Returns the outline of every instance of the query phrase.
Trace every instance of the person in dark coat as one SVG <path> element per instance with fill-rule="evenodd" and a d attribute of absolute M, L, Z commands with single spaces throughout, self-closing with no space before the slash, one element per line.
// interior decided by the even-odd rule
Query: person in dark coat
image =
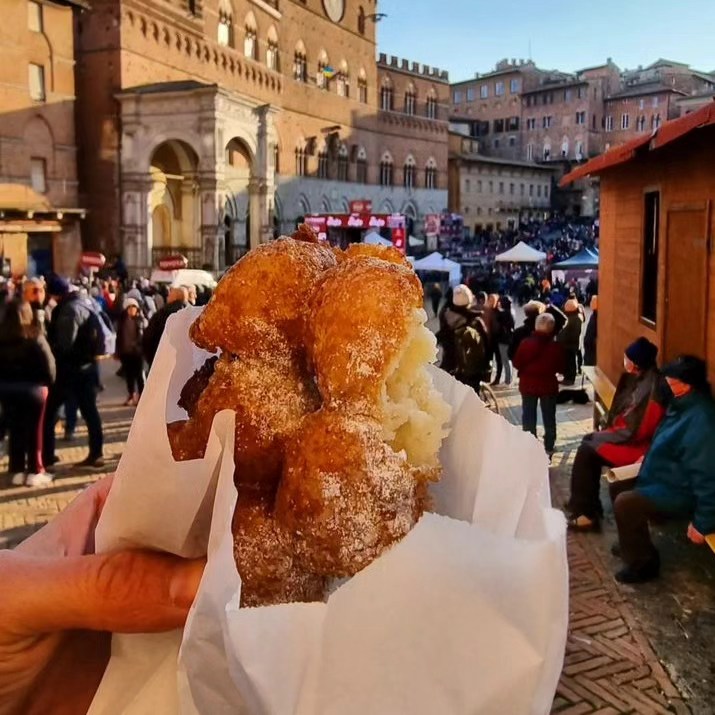
<path fill-rule="evenodd" d="M 585 436 L 576 452 L 571 475 L 571 495 L 567 507 L 570 514 L 568 525 L 570 529 L 578 531 L 599 531 L 603 511 L 599 494 L 602 468 L 607 467 L 620 467 L 632 464 L 643 458 L 665 413 L 662 379 L 656 367 L 657 347 L 642 336 L 626 348 L 624 356 L 624 372 L 619 380 L 608 417 L 605 429 Z"/>
<path fill-rule="evenodd" d="M 544 431 L 544 447 L 550 459 L 554 452 L 557 434 L 556 421 L 556 407 L 559 388 L 557 374 L 563 373 L 565 360 L 563 348 L 554 341 L 555 319 L 550 313 L 543 313 L 536 318 L 534 334 L 522 341 L 513 359 L 513 364 L 519 373 L 519 387 L 522 398 L 522 428 L 536 436 L 537 408 L 540 402 Z"/>
<path fill-rule="evenodd" d="M 636 479 L 632 484 L 624 483 L 614 500 L 614 512 L 618 529 L 620 554 L 626 566 L 614 576 L 620 583 L 638 583 L 657 578 L 660 570 L 660 557 L 651 540 L 648 525 L 649 521 L 670 518 L 690 519 L 686 536 L 696 545 L 705 545 L 705 536 L 715 531 L 715 407 L 707 377 L 707 367 L 704 361 L 696 357 L 685 355 L 663 367 L 662 372 L 673 396 L 665 416 L 655 435 Z"/>
<path fill-rule="evenodd" d="M 434 282 L 430 289 L 429 295 L 432 306 L 433 314 L 436 317 L 438 314 L 440 305 L 442 298 L 442 291 L 439 283 Z"/>
<path fill-rule="evenodd" d="M 42 459 L 43 420 L 49 387 L 56 379 L 55 362 L 51 349 L 36 322 L 30 302 L 14 300 L 6 308 L 0 328 L 0 402 L 9 430 L 9 471 L 12 475 L 12 485 L 42 486 L 52 483 L 52 476 L 46 473 Z"/>
<path fill-rule="evenodd" d="M 139 302 L 133 298 L 127 298 L 125 302 L 124 311 L 120 317 L 117 329 L 117 357 L 121 363 L 127 385 L 128 395 L 125 405 L 137 405 L 144 386 L 144 367 L 142 347 L 142 341 L 146 323 Z"/>
<path fill-rule="evenodd" d="M 143 347 L 143 354 L 147 364 L 151 367 L 165 329 L 169 317 L 183 308 L 187 307 L 189 299 L 188 290 L 183 287 L 177 287 L 170 290 L 167 300 L 167 304 L 156 312 L 151 318 L 144 332 L 142 341 Z"/>
<path fill-rule="evenodd" d="M 497 333 L 496 337 L 497 349 L 496 354 L 501 358 L 497 361 L 495 381 L 491 384 L 498 385 L 502 376 L 502 369 L 504 372 L 504 383 L 509 386 L 512 380 L 511 367 L 509 355 L 509 349 L 515 328 L 515 323 L 511 299 L 507 296 L 502 296 L 499 302 L 499 306 L 496 314 L 497 320 Z"/>
<path fill-rule="evenodd" d="M 55 452 L 55 426 L 60 407 L 71 398 L 75 399 L 88 430 L 89 440 L 89 453 L 86 459 L 78 463 L 78 467 L 100 468 L 104 467 L 102 422 L 97 407 L 97 372 L 96 359 L 105 353 L 104 332 L 99 318 L 77 291 L 72 292 L 68 281 L 60 277 L 53 277 L 48 284 L 48 293 L 57 303 L 52 313 L 47 336 L 57 364 L 57 379 L 49 394 L 44 428 L 43 461 L 48 469 L 58 461 Z"/>
<path fill-rule="evenodd" d="M 566 324 L 559 333 L 557 339 L 564 349 L 566 360 L 566 364 L 563 383 L 566 387 L 574 385 L 576 377 L 581 338 L 581 332 L 583 324 L 583 313 L 576 298 L 570 298 L 564 305 L 564 312 L 568 318 Z"/>
<path fill-rule="evenodd" d="M 474 308 L 474 296 L 466 285 L 458 285 L 453 291 L 447 306 L 441 315 L 441 328 L 439 334 L 439 340 L 442 347 L 442 361 L 439 367 L 453 375 L 459 371 L 459 339 L 467 328 L 475 328 L 484 342 L 486 354 L 487 334 L 486 327 L 479 314 Z M 485 354 L 485 366 L 478 379 L 483 379 L 490 366 Z"/>
<path fill-rule="evenodd" d="M 595 294 L 591 299 L 590 305 L 592 312 L 586 327 L 583 343 L 584 347 L 584 357 L 583 364 L 587 366 L 595 366 L 597 363 L 597 337 L 598 303 L 598 298 Z"/>
<path fill-rule="evenodd" d="M 532 335 L 534 331 L 536 319 L 546 308 L 545 304 L 538 301 L 530 301 L 523 307 L 525 317 L 522 325 L 514 330 L 508 352 L 509 359 L 513 362 L 514 357 L 522 341 Z"/>

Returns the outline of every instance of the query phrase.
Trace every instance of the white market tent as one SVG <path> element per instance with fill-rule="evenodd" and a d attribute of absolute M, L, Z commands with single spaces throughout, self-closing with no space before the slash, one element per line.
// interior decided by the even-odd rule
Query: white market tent
<path fill-rule="evenodd" d="M 445 258 L 438 252 L 434 252 L 423 258 L 414 262 L 413 266 L 416 271 L 424 271 L 445 272 L 449 274 L 449 282 L 452 287 L 461 284 L 462 268 L 460 264 Z"/>
<path fill-rule="evenodd" d="M 384 238 L 375 232 L 371 232 L 366 235 L 363 240 L 364 244 L 374 245 L 389 246 L 393 245 L 391 241 Z"/>
<path fill-rule="evenodd" d="M 536 263 L 547 260 L 546 254 L 535 249 L 520 241 L 517 245 L 503 253 L 496 256 L 495 261 L 500 262 L 525 263 Z"/>
<path fill-rule="evenodd" d="M 425 240 L 416 237 L 411 234 L 408 239 L 408 245 L 411 247 L 424 247 Z"/>

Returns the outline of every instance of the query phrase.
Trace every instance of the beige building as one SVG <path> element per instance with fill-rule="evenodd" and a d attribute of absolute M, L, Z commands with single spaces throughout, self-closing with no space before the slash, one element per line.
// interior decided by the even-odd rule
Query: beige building
<path fill-rule="evenodd" d="M 79 223 L 85 214 L 78 201 L 77 164 L 74 120 L 75 102 L 73 31 L 73 14 L 85 5 L 81 0 L 4 0 L 2 20 L 0 24 L 0 153 L 0 255 L 4 260 L 4 271 L 17 275 L 32 272 L 75 272 L 81 251 Z"/>
<path fill-rule="evenodd" d="M 248 248 L 275 235 L 291 231 L 300 217 L 309 213 L 345 213 L 353 200 L 371 200 L 375 212 L 405 212 L 418 232 L 424 215 L 441 211 L 447 204 L 447 118 L 448 78 L 445 72 L 395 58 L 375 60 L 376 0 L 96 0 L 78 27 L 80 92 L 79 115 L 83 144 L 82 181 L 89 208 L 85 243 L 109 252 L 121 251 L 131 269 L 147 271 L 164 254 L 183 253 L 193 265 L 226 266 Z"/>
<path fill-rule="evenodd" d="M 450 211 L 463 215 L 465 226 L 475 232 L 484 229 L 502 229 L 516 226 L 521 219 L 544 218 L 551 208 L 551 196 L 554 173 L 552 167 L 516 160 L 501 159 L 480 154 L 478 141 L 454 130 L 449 136 L 449 183 Z"/>

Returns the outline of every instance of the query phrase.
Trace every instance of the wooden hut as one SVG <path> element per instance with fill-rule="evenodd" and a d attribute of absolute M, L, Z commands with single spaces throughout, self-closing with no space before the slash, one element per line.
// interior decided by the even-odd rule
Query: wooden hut
<path fill-rule="evenodd" d="M 694 354 L 707 360 L 711 380 L 715 381 L 715 225 L 715 102 L 691 114 L 664 124 L 657 130 L 597 157 L 565 176 L 561 182 L 563 186 L 587 175 L 600 176 L 600 248 L 598 338 L 598 366 L 613 382 L 621 373 L 624 348 L 638 336 L 645 336 L 659 346 L 659 363 L 683 353 Z"/>

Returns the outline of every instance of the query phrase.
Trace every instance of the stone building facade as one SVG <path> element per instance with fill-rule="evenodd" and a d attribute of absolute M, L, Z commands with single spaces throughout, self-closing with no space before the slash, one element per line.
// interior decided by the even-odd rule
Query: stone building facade
<path fill-rule="evenodd" d="M 465 225 L 475 232 L 485 229 L 498 229 L 513 228 L 522 220 L 545 217 L 550 210 L 554 171 L 552 167 L 518 160 L 510 160 L 486 156 L 480 152 L 477 140 L 456 132 L 450 132 L 449 143 L 449 211 L 463 215 Z"/>
<path fill-rule="evenodd" d="M 81 250 L 79 223 L 85 214 L 78 201 L 78 192 L 74 117 L 75 97 L 73 33 L 73 12 L 79 12 L 83 4 L 73 0 L 7 0 L 3 5 L 3 20 L 0 25 L 0 102 L 2 109 L 0 116 L 0 249 L 5 271 L 16 275 L 51 270 L 75 272 Z"/>
<path fill-rule="evenodd" d="M 183 252 L 193 264 L 222 268 L 248 248 L 275 235 L 291 231 L 300 217 L 309 213 L 347 212 L 351 200 L 371 199 L 376 212 L 405 212 L 418 227 L 424 214 L 438 212 L 447 206 L 447 75 L 441 71 L 383 56 L 375 61 L 375 0 L 97 0 L 78 26 L 79 123 L 82 129 L 82 181 L 90 211 L 85 242 L 111 252 L 122 252 L 131 268 L 146 270 L 163 255 Z M 380 105 L 391 86 L 393 105 Z"/>

